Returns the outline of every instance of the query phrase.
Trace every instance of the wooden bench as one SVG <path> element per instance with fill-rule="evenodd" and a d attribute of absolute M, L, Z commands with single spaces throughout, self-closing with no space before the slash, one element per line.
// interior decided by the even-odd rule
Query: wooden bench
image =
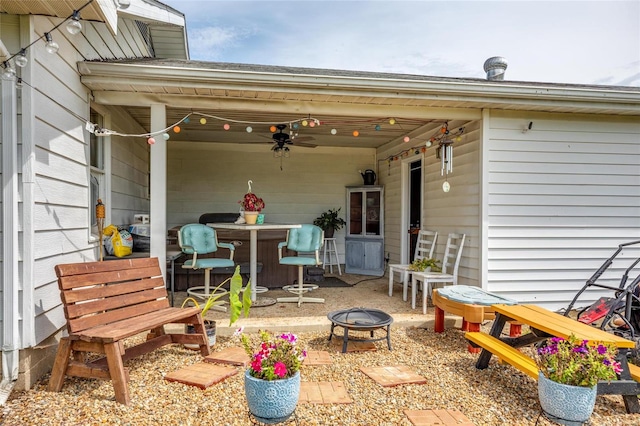
<path fill-rule="evenodd" d="M 538 379 L 538 368 L 534 360 L 530 357 L 500 340 L 484 332 L 467 332 L 464 337 L 474 344 L 487 350 L 501 360 L 508 363 L 536 380 Z"/>
<path fill-rule="evenodd" d="M 164 282 L 157 257 L 57 265 L 55 269 L 67 324 L 68 337 L 61 338 L 48 387 L 50 391 L 61 391 L 65 376 L 73 376 L 111 380 L 114 388 L 116 401 L 125 404 L 131 402 L 128 387 L 128 373 L 124 365 L 127 360 L 145 354 L 165 345 L 175 343 L 188 343 L 198 345 L 203 356 L 208 356 L 210 352 L 200 309 L 195 307 L 185 308 L 170 307 Z M 196 334 L 177 333 L 165 334 L 164 325 L 172 323 L 194 325 Z M 125 349 L 124 339 L 149 331 L 147 341 Z M 89 359 L 87 353 L 103 354 L 99 359 Z"/>

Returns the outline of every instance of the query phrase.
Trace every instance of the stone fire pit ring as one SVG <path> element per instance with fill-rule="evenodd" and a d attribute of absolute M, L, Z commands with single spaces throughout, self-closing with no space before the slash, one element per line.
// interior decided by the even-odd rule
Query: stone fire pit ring
<path fill-rule="evenodd" d="M 380 341 L 386 339 L 387 343 L 388 349 L 392 350 L 390 338 L 390 327 L 393 322 L 393 318 L 389 314 L 377 309 L 359 307 L 329 312 L 327 316 L 331 323 L 331 327 L 329 341 L 333 336 L 340 337 L 333 331 L 336 326 L 343 328 L 343 342 L 342 353 L 347 353 L 347 345 L 349 340 L 360 342 L 371 342 Z M 358 331 L 370 331 L 370 338 L 354 337 L 349 337 L 349 330 Z M 386 329 L 386 335 L 382 337 L 378 337 L 374 338 L 374 331 L 378 329 Z"/>

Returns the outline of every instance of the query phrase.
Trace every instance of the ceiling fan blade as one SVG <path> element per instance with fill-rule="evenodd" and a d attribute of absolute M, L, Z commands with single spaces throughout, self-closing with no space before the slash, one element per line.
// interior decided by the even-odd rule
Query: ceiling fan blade
<path fill-rule="evenodd" d="M 295 146 L 307 148 L 315 148 L 319 145 L 315 144 L 307 143 L 300 143 L 296 140 L 293 144 Z"/>
<path fill-rule="evenodd" d="M 301 142 L 303 142 L 312 141 L 316 139 L 312 136 L 297 136 L 299 137 L 294 137 L 293 140 L 294 143 Z"/>

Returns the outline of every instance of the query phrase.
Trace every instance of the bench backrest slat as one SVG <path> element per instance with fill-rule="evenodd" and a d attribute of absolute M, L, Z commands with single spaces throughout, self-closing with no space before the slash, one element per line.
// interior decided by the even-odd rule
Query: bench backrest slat
<path fill-rule="evenodd" d="M 164 288 L 164 282 L 160 276 L 153 278 L 145 279 L 134 281 L 128 281 L 126 287 L 119 284 L 109 285 L 96 285 L 84 288 L 76 288 L 72 291 L 62 291 L 63 302 L 68 304 L 92 300 L 98 298 L 106 297 L 138 292 L 155 288 Z"/>
<path fill-rule="evenodd" d="M 86 329 L 101 325 L 103 325 L 155 311 L 168 307 L 166 299 L 164 300 L 157 300 L 108 311 L 94 315 L 85 316 L 75 319 L 68 319 L 67 323 L 69 333 L 76 333 Z"/>
<path fill-rule="evenodd" d="M 68 331 L 74 333 L 93 327 L 133 317 L 170 306 L 157 258 L 142 258 L 101 262 L 93 262 L 57 265 L 55 268 L 64 308 Z"/>

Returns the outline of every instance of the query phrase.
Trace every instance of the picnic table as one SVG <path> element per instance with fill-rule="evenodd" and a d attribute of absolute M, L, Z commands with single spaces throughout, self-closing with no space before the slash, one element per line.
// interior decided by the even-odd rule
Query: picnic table
<path fill-rule="evenodd" d="M 627 363 L 627 354 L 629 350 L 635 347 L 635 342 L 607 332 L 535 305 L 510 305 L 498 304 L 492 306 L 496 316 L 489 334 L 482 332 L 466 332 L 465 337 L 473 344 L 483 349 L 476 363 L 476 369 L 486 369 L 493 354 L 535 379 L 538 379 L 538 369 L 534 360 L 517 349 L 551 337 L 558 337 L 567 338 L 572 334 L 579 339 L 600 342 L 614 346 L 618 349 L 617 359 L 621 365 L 622 371 L 617 381 L 599 383 L 597 389 L 598 394 L 614 394 L 622 396 L 628 413 L 640 413 L 640 404 L 637 396 L 640 392 L 640 387 L 637 382 L 640 378 L 640 368 Z M 516 321 L 522 324 L 529 325 L 530 332 L 519 337 L 501 337 L 504 328 L 507 321 Z"/>

